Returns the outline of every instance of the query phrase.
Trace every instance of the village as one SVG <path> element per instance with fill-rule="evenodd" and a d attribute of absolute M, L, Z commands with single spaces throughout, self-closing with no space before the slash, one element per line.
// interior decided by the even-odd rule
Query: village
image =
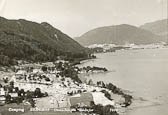
<path fill-rule="evenodd" d="M 107 44 L 93 44 L 87 47 L 89 48 L 93 51 L 91 52 L 98 53 L 102 53 L 111 52 L 115 52 L 119 50 L 132 50 L 147 49 L 154 49 L 163 48 L 167 47 L 165 42 L 161 42 L 161 43 L 148 44 L 142 45 L 138 44 L 140 45 L 136 44 L 126 43 L 123 45 L 109 44 L 105 43 Z"/>
<path fill-rule="evenodd" d="M 78 111 L 82 108 L 90 108 L 107 107 L 114 110 L 112 112 L 117 114 L 117 108 L 125 107 L 130 105 L 132 97 L 128 95 L 123 93 L 120 89 L 115 86 L 111 84 L 105 84 L 100 81 L 95 84 L 90 80 L 84 83 L 78 78 L 78 74 L 83 73 L 103 71 L 105 72 L 108 70 L 104 68 L 95 67 L 91 67 L 79 68 L 75 66 L 71 66 L 70 63 L 62 60 L 55 62 L 56 63 L 51 62 L 40 64 L 22 64 L 15 66 L 14 72 L 10 76 L 12 77 L 5 76 L 1 79 L 0 86 L 0 105 L 3 106 L 7 104 L 15 103 L 19 104 L 22 103 L 25 105 L 31 105 L 31 107 L 38 109 L 64 109 L 74 109 Z"/>

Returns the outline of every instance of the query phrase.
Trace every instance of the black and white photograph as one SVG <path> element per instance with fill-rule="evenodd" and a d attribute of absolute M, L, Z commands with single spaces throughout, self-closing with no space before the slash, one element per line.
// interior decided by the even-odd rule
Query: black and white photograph
<path fill-rule="evenodd" d="M 168 0 L 0 0 L 0 115 L 168 115 Z"/>

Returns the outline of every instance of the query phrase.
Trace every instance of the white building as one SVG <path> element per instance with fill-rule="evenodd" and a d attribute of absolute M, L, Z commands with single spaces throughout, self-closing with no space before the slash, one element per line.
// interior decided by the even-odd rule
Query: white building
<path fill-rule="evenodd" d="M 20 70 L 15 74 L 18 75 L 26 75 L 28 73 L 24 70 Z"/>
<path fill-rule="evenodd" d="M 4 96 L 5 95 L 5 91 L 4 88 L 0 88 L 0 96 Z"/>
<path fill-rule="evenodd" d="M 9 95 L 13 98 L 18 97 L 18 93 L 9 93 Z"/>
<path fill-rule="evenodd" d="M 4 105 L 5 104 L 5 100 L 6 100 L 5 96 L 0 96 L 0 105 Z"/>

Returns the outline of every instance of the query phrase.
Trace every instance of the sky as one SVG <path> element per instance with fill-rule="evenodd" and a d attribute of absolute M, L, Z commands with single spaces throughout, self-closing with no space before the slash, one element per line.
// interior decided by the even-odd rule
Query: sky
<path fill-rule="evenodd" d="M 122 24 L 129 24 L 137 26 L 142 25 L 145 23 L 167 18 L 167 0 L 0 0 L 0 16 L 10 19 L 25 19 L 37 22 L 47 22 L 51 24 L 58 29 L 72 37 L 80 36 L 86 32 L 90 30 L 98 27 L 115 25 Z"/>

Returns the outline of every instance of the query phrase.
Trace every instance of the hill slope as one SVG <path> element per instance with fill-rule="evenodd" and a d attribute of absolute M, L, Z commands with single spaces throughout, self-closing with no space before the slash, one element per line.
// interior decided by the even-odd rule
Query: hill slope
<path fill-rule="evenodd" d="M 83 47 L 75 41 L 68 36 L 57 29 L 56 29 L 49 24 L 47 23 L 41 23 L 41 24 L 29 21 L 23 20 L 8 20 L 4 18 L 0 17 L 0 59 L 5 61 L 9 62 L 10 59 L 20 59 L 34 61 L 50 61 L 54 60 L 59 56 L 63 56 L 69 58 L 74 58 L 82 56 L 86 56 L 85 48 Z M 2 60 L 0 64 L 3 64 Z"/>
<path fill-rule="evenodd" d="M 125 24 L 123 24 L 121 25 L 112 26 L 102 27 L 98 28 L 90 31 L 82 35 L 81 37 L 75 39 L 81 44 L 84 45 L 100 44 L 108 43 L 119 44 L 133 43 L 138 44 L 147 44 L 159 42 L 164 39 L 156 35 L 151 32 L 141 29 L 137 27 Z"/>
<path fill-rule="evenodd" d="M 165 20 L 154 21 L 156 22 L 147 23 L 141 26 L 141 28 L 152 32 L 155 34 L 165 37 L 167 36 L 168 32 L 168 26 L 167 22 L 168 24 L 168 19 L 163 19 Z"/>

